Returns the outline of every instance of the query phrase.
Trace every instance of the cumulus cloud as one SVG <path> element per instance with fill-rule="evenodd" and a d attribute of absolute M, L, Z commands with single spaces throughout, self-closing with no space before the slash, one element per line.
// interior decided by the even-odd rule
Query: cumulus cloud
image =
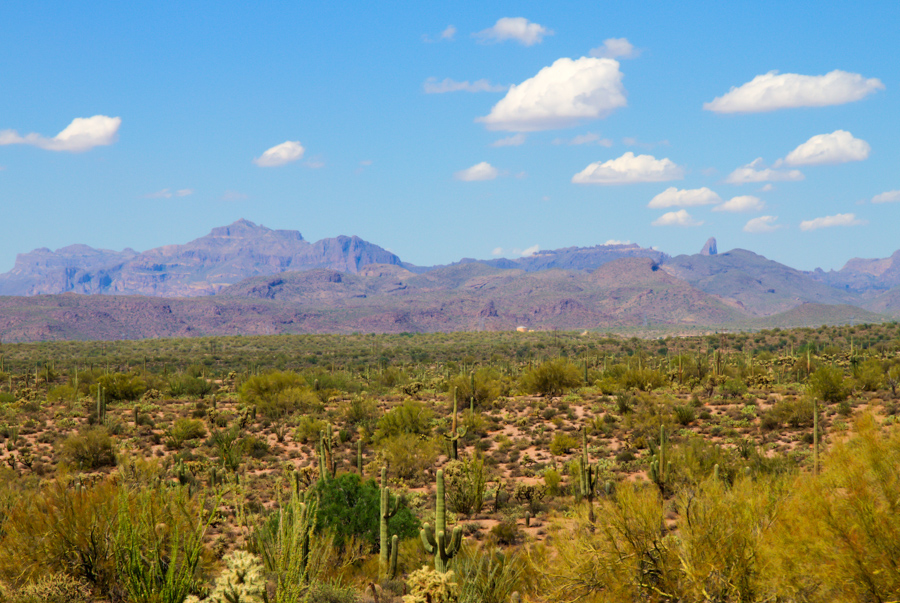
<path fill-rule="evenodd" d="M 706 187 L 695 189 L 679 189 L 675 187 L 669 187 L 664 191 L 656 195 L 648 204 L 648 208 L 686 207 L 716 204 L 722 201 L 718 194 Z"/>
<path fill-rule="evenodd" d="M 632 241 L 628 240 L 623 241 L 621 240 L 611 239 L 602 244 L 606 246 L 617 245 L 630 245 Z"/>
<path fill-rule="evenodd" d="M 524 257 L 532 256 L 536 254 L 540 250 L 539 245 L 536 244 L 532 246 L 525 249 L 521 251 L 521 255 Z"/>
<path fill-rule="evenodd" d="M 872 93 L 884 89 L 884 84 L 876 78 L 865 79 L 862 75 L 838 70 L 819 76 L 811 76 L 788 73 L 780 74 L 776 71 L 757 76 L 752 80 L 703 105 L 703 109 L 721 113 L 742 113 L 771 111 L 780 109 L 802 107 L 817 107 L 843 104 L 859 100 Z"/>
<path fill-rule="evenodd" d="M 703 224 L 703 221 L 697 221 L 685 210 L 683 209 L 678 211 L 668 212 L 664 214 L 656 220 L 652 222 L 652 226 L 675 226 L 688 227 L 699 226 Z"/>
<path fill-rule="evenodd" d="M 30 133 L 22 136 L 15 130 L 0 130 L 0 145 L 25 144 L 52 151 L 83 152 L 98 146 L 104 146 L 114 144 L 118 139 L 118 130 L 121 124 L 121 118 L 96 115 L 88 118 L 75 118 L 67 127 L 54 137 L 48 138 L 36 133 Z"/>
<path fill-rule="evenodd" d="M 522 17 L 511 18 L 505 17 L 499 19 L 493 27 L 471 34 L 484 43 L 496 43 L 511 40 L 515 40 L 526 46 L 542 42 L 544 36 L 553 35 L 553 31 L 543 26 L 529 21 Z"/>
<path fill-rule="evenodd" d="M 630 151 L 618 158 L 601 163 L 597 162 L 591 164 L 572 178 L 572 183 L 609 185 L 648 182 L 659 182 L 682 179 L 684 173 L 683 169 L 667 158 L 657 159 L 650 155 L 640 155 L 636 156 Z"/>
<path fill-rule="evenodd" d="M 743 232 L 754 233 L 763 233 L 772 232 L 780 228 L 784 225 L 776 224 L 777 218 L 776 216 L 766 215 L 751 219 L 747 222 L 743 228 Z"/>
<path fill-rule="evenodd" d="M 427 79 L 423 85 L 423 89 L 426 94 L 439 94 L 462 91 L 469 92 L 501 92 L 507 90 L 510 86 L 492 84 L 486 79 L 477 80 L 473 82 L 465 81 L 456 81 L 449 78 L 439 81 L 433 77 Z"/>
<path fill-rule="evenodd" d="M 520 84 L 511 86 L 505 97 L 495 104 L 489 115 L 475 120 L 484 123 L 489 130 L 535 131 L 569 127 L 589 119 L 598 119 L 627 104 L 619 63 L 612 59 L 582 57 L 578 59 L 561 58 Z"/>
<path fill-rule="evenodd" d="M 493 256 L 497 256 L 502 255 L 503 251 L 502 247 L 497 247 L 493 249 L 491 253 Z"/>
<path fill-rule="evenodd" d="M 466 182 L 492 180 L 497 178 L 499 174 L 498 170 L 487 162 L 481 162 L 466 169 L 459 171 L 454 174 L 455 179 Z"/>
<path fill-rule="evenodd" d="M 601 46 L 593 49 L 589 52 L 590 56 L 601 58 L 635 58 L 641 53 L 625 38 L 610 38 L 605 40 Z"/>
<path fill-rule="evenodd" d="M 513 135 L 500 139 L 491 143 L 491 147 L 519 146 L 523 144 L 526 140 L 526 135 L 522 133 L 518 133 Z"/>
<path fill-rule="evenodd" d="M 900 190 L 894 190 L 892 191 L 887 191 L 874 196 L 871 201 L 874 203 L 900 202 Z"/>
<path fill-rule="evenodd" d="M 806 177 L 798 170 L 778 170 L 765 167 L 762 158 L 758 158 L 751 163 L 736 169 L 726 178 L 726 182 L 732 184 L 759 183 L 773 181 L 797 181 L 802 180 Z"/>
<path fill-rule="evenodd" d="M 145 198 L 161 198 L 184 197 L 193 194 L 193 189 L 187 188 L 183 189 L 179 189 L 173 192 L 166 188 L 159 191 L 145 195 Z"/>
<path fill-rule="evenodd" d="M 267 150 L 259 157 L 253 160 L 255 164 L 261 167 L 278 167 L 298 160 L 303 157 L 305 150 L 299 141 L 286 141 Z"/>
<path fill-rule="evenodd" d="M 740 212 L 760 211 L 765 208 L 765 203 L 757 197 L 749 195 L 737 196 L 724 203 L 713 208 L 713 211 Z"/>
<path fill-rule="evenodd" d="M 839 214 L 817 218 L 810 220 L 802 221 L 799 228 L 804 231 L 809 231 L 822 228 L 842 226 L 852 226 L 865 224 L 865 221 L 857 219 L 854 213 L 849 213 L 845 214 Z"/>
<path fill-rule="evenodd" d="M 860 161 L 868 158 L 871 148 L 867 142 L 856 138 L 849 132 L 842 130 L 837 130 L 830 134 L 823 134 L 811 137 L 808 141 L 800 145 L 784 158 L 783 163 L 789 166 L 813 165 L 843 163 L 853 161 Z"/>

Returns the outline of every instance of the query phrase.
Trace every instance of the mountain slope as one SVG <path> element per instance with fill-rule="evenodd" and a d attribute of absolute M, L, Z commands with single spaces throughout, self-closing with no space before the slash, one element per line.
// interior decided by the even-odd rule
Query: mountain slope
<path fill-rule="evenodd" d="M 858 304 L 861 300 L 853 293 L 836 289 L 813 279 L 807 274 L 746 250 L 736 249 L 728 252 L 711 255 L 681 255 L 666 261 L 661 265 L 662 269 L 673 276 L 686 281 L 702 291 L 715 295 L 753 315 L 766 316 L 783 312 L 806 302 L 826 304 Z"/>

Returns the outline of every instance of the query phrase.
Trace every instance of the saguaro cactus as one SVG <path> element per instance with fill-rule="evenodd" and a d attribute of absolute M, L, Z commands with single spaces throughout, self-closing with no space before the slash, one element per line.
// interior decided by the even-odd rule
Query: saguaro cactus
<path fill-rule="evenodd" d="M 581 494 L 583 498 L 587 500 L 589 509 L 588 518 L 590 523 L 593 524 L 595 520 L 593 504 L 594 493 L 597 485 L 598 475 L 598 467 L 590 465 L 587 447 L 586 429 L 582 429 L 582 456 L 580 466 L 580 478 Z"/>
<path fill-rule="evenodd" d="M 458 460 L 458 442 L 461 437 L 465 437 L 467 431 L 467 427 L 458 427 L 457 393 L 458 392 L 454 388 L 453 416 L 451 429 L 449 433 L 444 435 L 445 438 L 450 441 L 452 446 L 451 457 L 454 460 Z"/>
<path fill-rule="evenodd" d="M 665 488 L 666 483 L 670 466 L 666 456 L 666 447 L 667 439 L 664 426 L 660 425 L 660 437 L 657 458 L 651 462 L 650 471 L 650 478 L 659 486 L 661 490 Z"/>
<path fill-rule="evenodd" d="M 335 463 L 332 451 L 332 428 L 331 424 L 327 424 L 326 432 L 320 432 L 320 437 L 318 449 L 320 475 L 320 479 L 326 479 L 335 475 Z"/>
<path fill-rule="evenodd" d="M 392 509 L 390 503 L 390 492 L 386 478 L 386 467 L 381 467 L 380 528 L 379 532 L 380 538 L 379 571 L 381 580 L 392 579 L 396 576 L 399 537 L 395 534 L 388 542 L 388 522 L 396 513 L 399 507 L 399 499 L 395 501 Z"/>
<path fill-rule="evenodd" d="M 426 522 L 420 532 L 420 536 L 426 552 L 434 555 L 435 570 L 444 574 L 447 570 L 447 564 L 460 551 L 462 540 L 462 526 L 456 526 L 453 530 L 452 535 L 448 535 L 446 531 L 446 524 L 443 471 L 438 469 L 436 479 L 436 512 L 434 529 Z"/>

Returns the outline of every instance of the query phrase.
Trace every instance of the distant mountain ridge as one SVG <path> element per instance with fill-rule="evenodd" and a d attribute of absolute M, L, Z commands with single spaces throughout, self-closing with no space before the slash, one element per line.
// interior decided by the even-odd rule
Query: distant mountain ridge
<path fill-rule="evenodd" d="M 135 294 L 169 297 L 185 297 L 214 294 L 226 286 L 252 276 L 294 270 L 325 268 L 354 273 L 367 264 L 400 264 L 400 259 L 394 254 L 354 236 L 341 236 L 308 243 L 298 231 L 270 229 L 243 219 L 230 225 L 213 229 L 209 234 L 183 245 L 168 245 L 140 253 L 127 249 L 121 252 L 93 249 L 84 245 L 75 245 L 52 251 L 45 248 L 18 255 L 14 269 L 0 276 L 0 295 L 28 295 L 72 292 L 88 294 Z"/>
<path fill-rule="evenodd" d="M 600 329 L 665 325 L 673 327 L 756 328 L 886 320 L 900 316 L 900 252 L 881 260 L 853 259 L 839 271 L 802 272 L 741 248 L 719 253 L 715 238 L 709 239 L 698 254 L 674 256 L 628 243 L 543 251 L 517 259 L 467 260 L 444 266 L 422 267 L 402 262 L 395 254 L 357 237 L 342 236 L 309 243 L 297 231 L 273 230 L 241 219 L 184 245 L 168 245 L 146 251 L 109 251 L 76 244 L 54 251 L 44 248 L 18 255 L 14 269 L 0 276 L 0 338 L 4 341 L 277 333 L 502 330 L 523 326 L 536 329 Z"/>

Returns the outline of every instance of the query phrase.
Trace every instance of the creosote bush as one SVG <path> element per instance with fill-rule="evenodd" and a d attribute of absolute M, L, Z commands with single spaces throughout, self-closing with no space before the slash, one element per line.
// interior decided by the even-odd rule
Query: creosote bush
<path fill-rule="evenodd" d="M 523 390 L 529 393 L 554 396 L 563 394 L 568 390 L 582 385 L 582 371 L 575 365 L 565 358 L 559 358 L 547 361 L 526 372 L 521 379 L 521 386 Z"/>
<path fill-rule="evenodd" d="M 81 470 L 90 470 L 116 465 L 116 456 L 114 444 L 106 427 L 100 426 L 94 426 L 83 429 L 80 433 L 68 436 L 62 443 L 60 447 L 61 458 L 73 468 Z"/>

